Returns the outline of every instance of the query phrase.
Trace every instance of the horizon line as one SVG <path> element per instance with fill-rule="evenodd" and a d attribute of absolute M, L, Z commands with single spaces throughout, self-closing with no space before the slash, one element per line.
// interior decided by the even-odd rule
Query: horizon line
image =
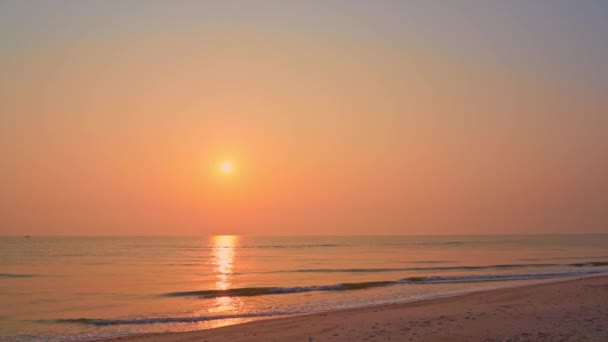
<path fill-rule="evenodd" d="M 339 235 L 316 235 L 312 234 L 302 235 L 285 235 L 263 234 L 252 235 L 246 234 L 212 234 L 190 235 L 120 235 L 116 234 L 112 235 L 104 235 L 100 234 L 90 235 L 76 235 L 60 234 L 46 235 L 20 234 L 0 235 L 0 238 L 9 237 L 152 237 L 199 237 L 222 236 L 258 237 L 391 237 L 400 236 L 398 237 L 415 236 L 421 237 L 438 236 L 559 236 L 603 235 L 608 235 L 608 232 L 585 232 L 581 233 L 506 233 L 502 234 L 492 233 L 473 233 L 451 234 L 361 234 Z"/>

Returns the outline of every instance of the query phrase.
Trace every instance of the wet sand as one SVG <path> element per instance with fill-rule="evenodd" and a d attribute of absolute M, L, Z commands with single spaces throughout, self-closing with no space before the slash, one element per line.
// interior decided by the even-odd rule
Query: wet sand
<path fill-rule="evenodd" d="M 484 342 L 563 341 L 588 341 L 599 342 L 608 341 L 608 276 L 570 280 L 557 283 L 534 285 L 476 293 L 454 297 L 429 300 L 413 303 L 396 304 L 264 320 L 214 329 L 181 333 L 142 334 L 107 340 L 129 342 L 175 342 L 206 341 L 211 342 L 234 341 L 302 341 L 306 342 L 329 341 L 416 341 L 439 342 L 480 341 Z"/>

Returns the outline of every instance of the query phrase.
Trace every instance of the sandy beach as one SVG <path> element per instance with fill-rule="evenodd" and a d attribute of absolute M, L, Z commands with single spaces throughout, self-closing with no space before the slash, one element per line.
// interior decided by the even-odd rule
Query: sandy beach
<path fill-rule="evenodd" d="M 411 303 L 396 304 L 265 320 L 214 329 L 182 333 L 143 334 L 111 339 L 106 341 L 150 342 L 205 341 L 211 342 L 234 341 L 424 341 L 432 342 L 446 341 L 507 341 L 511 342 L 534 341 L 608 341 L 608 276 L 602 276 L 551 283 L 496 290 Z"/>

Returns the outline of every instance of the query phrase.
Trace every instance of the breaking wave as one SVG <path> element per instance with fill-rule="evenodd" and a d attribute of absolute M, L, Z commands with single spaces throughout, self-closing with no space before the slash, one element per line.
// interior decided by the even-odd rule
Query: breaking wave
<path fill-rule="evenodd" d="M 606 270 L 592 270 L 588 269 L 566 272 L 542 273 L 510 274 L 493 274 L 471 275 L 439 276 L 424 276 L 403 278 L 398 280 L 393 280 L 322 285 L 286 287 L 254 287 L 234 288 L 222 290 L 206 290 L 194 291 L 174 292 L 163 294 L 163 296 L 170 297 L 198 297 L 204 299 L 223 297 L 248 297 L 270 295 L 289 294 L 311 292 L 346 291 L 359 290 L 403 284 L 432 284 L 465 283 L 501 281 L 528 280 L 537 280 L 562 278 L 595 274 L 606 272 Z"/>
<path fill-rule="evenodd" d="M 200 316 L 182 317 L 151 317 L 127 319 L 102 319 L 86 318 L 66 319 L 44 320 L 37 321 L 41 323 L 64 323 L 81 324 L 97 326 L 124 325 L 137 325 L 163 323 L 192 323 L 228 319 L 249 318 L 253 318 L 275 316 L 294 314 L 299 312 L 264 312 L 262 313 L 249 313 L 229 315 Z"/>

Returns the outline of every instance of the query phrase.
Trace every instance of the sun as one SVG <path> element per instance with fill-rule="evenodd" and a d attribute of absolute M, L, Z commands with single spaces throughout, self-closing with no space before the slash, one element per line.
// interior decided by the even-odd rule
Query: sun
<path fill-rule="evenodd" d="M 219 164 L 219 171 L 223 174 L 231 174 L 234 170 L 234 166 L 232 162 L 228 161 L 224 161 Z"/>

